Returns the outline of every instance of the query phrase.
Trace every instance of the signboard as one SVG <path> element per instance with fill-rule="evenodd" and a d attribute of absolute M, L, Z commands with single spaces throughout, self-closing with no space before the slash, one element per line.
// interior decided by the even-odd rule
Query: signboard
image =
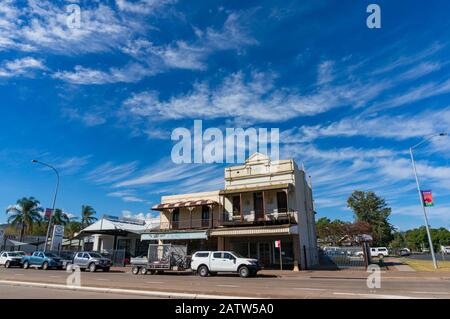
<path fill-rule="evenodd" d="M 4 246 L 3 245 L 4 235 L 4 230 L 2 229 L 0 229 L 0 247 Z"/>
<path fill-rule="evenodd" d="M 198 239 L 207 239 L 208 237 L 206 231 L 201 231 L 203 232 L 191 232 L 169 233 L 146 233 L 141 235 L 141 241 L 148 240 L 177 240 Z"/>
<path fill-rule="evenodd" d="M 282 241 L 278 240 L 276 241 L 275 242 L 275 248 L 280 248 L 281 246 L 281 242 Z"/>
<path fill-rule="evenodd" d="M 64 231 L 64 226 L 58 225 L 54 225 L 53 229 L 53 233 L 51 243 L 50 250 L 53 251 L 59 251 L 61 248 L 63 239 Z"/>
<path fill-rule="evenodd" d="M 423 201 L 423 205 L 427 207 L 434 206 L 433 201 L 432 195 L 432 191 L 430 190 L 425 190 L 421 191 Z"/>
<path fill-rule="evenodd" d="M 47 218 L 51 218 L 53 210 L 49 208 L 46 208 L 44 213 L 44 217 Z"/>

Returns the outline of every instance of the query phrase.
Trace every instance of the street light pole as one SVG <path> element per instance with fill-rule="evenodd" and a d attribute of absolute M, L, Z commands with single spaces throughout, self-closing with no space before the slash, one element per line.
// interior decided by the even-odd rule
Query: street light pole
<path fill-rule="evenodd" d="M 445 136 L 448 134 L 446 133 L 442 133 L 438 134 L 435 134 L 427 138 L 421 142 L 413 146 L 409 149 L 411 159 L 417 187 L 419 197 L 420 205 L 422 206 L 424 217 L 425 224 L 430 250 L 432 256 L 433 264 L 435 269 L 438 269 L 437 261 L 436 261 L 433 244 L 432 242 L 431 231 L 430 233 L 428 218 L 426 208 L 423 202 L 423 200 L 418 177 L 417 171 L 413 154 L 413 149 L 423 144 L 432 138 L 438 136 Z"/>
<path fill-rule="evenodd" d="M 47 230 L 44 247 L 44 252 L 46 252 L 48 243 L 49 235 L 50 237 L 51 221 L 52 217 L 54 213 L 56 200 L 59 187 L 59 181 L 60 179 L 59 174 L 55 167 L 52 166 L 48 164 L 41 162 L 37 160 L 32 160 L 32 163 L 37 163 L 50 168 L 55 172 L 57 179 L 55 191 L 53 199 L 52 208 L 52 214 L 49 218 L 49 220 Z"/>

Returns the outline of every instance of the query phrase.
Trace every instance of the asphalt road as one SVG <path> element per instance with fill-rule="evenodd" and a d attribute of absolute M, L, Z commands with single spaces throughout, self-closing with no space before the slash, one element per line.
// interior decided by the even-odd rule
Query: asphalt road
<path fill-rule="evenodd" d="M 369 289 L 366 284 L 368 273 L 363 271 L 355 272 L 331 272 L 309 271 L 279 278 L 275 276 L 261 276 L 245 279 L 232 275 L 227 275 L 204 278 L 185 274 L 170 274 L 137 276 L 130 273 L 118 272 L 105 273 L 101 272 L 92 273 L 86 272 L 81 272 L 81 287 L 97 287 L 133 290 L 136 294 L 141 291 L 200 294 L 215 296 L 277 298 L 404 298 L 408 297 L 419 298 L 443 298 L 450 299 L 450 274 L 422 274 L 395 272 L 381 272 L 381 287 L 377 289 Z M 65 285 L 68 274 L 64 271 L 52 270 L 45 271 L 36 269 L 25 270 L 20 268 L 8 269 L 1 268 L 0 273 L 0 284 L 12 281 L 26 283 L 44 283 Z M 39 294 L 40 297 L 47 297 L 47 294 Z M 34 295 L 33 288 L 28 294 Z M 53 293 L 50 288 L 49 299 Z M 91 292 L 79 292 L 82 294 Z"/>
<path fill-rule="evenodd" d="M 0 299 L 64 299 L 129 299 L 130 295 L 126 294 L 108 293 L 68 290 L 25 286 L 20 286 L 0 284 Z M 132 297 L 137 299 L 155 298 L 155 297 L 137 295 Z"/>

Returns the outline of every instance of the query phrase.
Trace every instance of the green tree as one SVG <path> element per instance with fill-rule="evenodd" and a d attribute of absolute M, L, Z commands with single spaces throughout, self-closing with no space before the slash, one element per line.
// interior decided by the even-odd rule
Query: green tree
<path fill-rule="evenodd" d="M 70 220 L 67 214 L 62 211 L 61 209 L 57 208 L 53 213 L 51 219 L 53 225 L 61 225 L 65 226 L 69 221 Z"/>
<path fill-rule="evenodd" d="M 391 213 L 391 208 L 387 206 L 385 200 L 374 193 L 375 192 L 354 191 L 348 199 L 347 202 L 347 206 L 353 210 L 356 221 L 361 221 L 369 223 L 371 225 L 374 239 L 374 245 L 385 246 L 393 239 L 392 234 L 393 228 L 389 221 L 389 217 Z"/>
<path fill-rule="evenodd" d="M 96 212 L 92 206 L 88 205 L 84 205 L 82 206 L 81 215 L 81 227 L 84 228 L 97 221 L 97 218 L 93 216 L 97 213 Z"/>
<path fill-rule="evenodd" d="M 23 238 L 26 233 L 30 233 L 32 231 L 35 224 L 39 224 L 41 220 L 40 212 L 43 212 L 39 201 L 33 197 L 24 197 L 16 201 L 16 205 L 12 205 L 7 208 L 6 212 L 9 216 L 7 222 L 13 226 L 20 229 L 20 241 L 23 241 Z"/>

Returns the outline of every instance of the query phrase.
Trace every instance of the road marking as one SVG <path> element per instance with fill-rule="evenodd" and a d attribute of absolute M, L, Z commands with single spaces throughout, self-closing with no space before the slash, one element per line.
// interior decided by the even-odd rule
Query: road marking
<path fill-rule="evenodd" d="M 16 276 L 24 276 L 24 274 L 13 274 Z"/>
<path fill-rule="evenodd" d="M 446 292 L 438 292 L 422 291 L 411 291 L 411 293 L 420 294 L 437 294 L 446 295 L 450 294 L 450 293 Z"/>
<path fill-rule="evenodd" d="M 54 278 L 61 278 L 61 276 L 50 275 L 49 277 Z"/>
<path fill-rule="evenodd" d="M 255 297 L 235 296 L 206 294 L 188 293 L 167 292 L 163 291 L 148 291 L 125 289 L 109 288 L 105 288 L 82 286 L 81 287 L 75 286 L 71 286 L 59 284 L 51 284 L 31 282 L 25 282 L 4 280 L 0 280 L 0 284 L 14 285 L 23 286 L 28 286 L 46 288 L 51 288 L 68 290 L 85 291 L 97 292 L 110 293 L 122 294 L 137 295 L 143 295 L 156 297 L 177 298 L 204 299 L 255 299 Z M 262 298 L 258 297 L 260 299 L 264 299 Z"/>
<path fill-rule="evenodd" d="M 165 282 L 157 281 L 147 281 L 147 283 L 152 284 L 161 284 Z"/>
<path fill-rule="evenodd" d="M 335 292 L 332 294 L 337 295 L 342 295 L 355 296 L 371 298 L 390 299 L 418 299 L 414 297 L 405 296 L 401 295 L 396 295 L 376 294 L 369 294 L 355 293 Z"/>
<path fill-rule="evenodd" d="M 297 290 L 301 290 L 316 291 L 324 291 L 327 289 L 317 288 L 298 288 L 296 287 L 292 289 Z"/>
<path fill-rule="evenodd" d="M 99 278 L 95 278 L 95 280 L 102 281 L 110 281 L 107 279 Z"/>
<path fill-rule="evenodd" d="M 237 288 L 241 286 L 233 285 L 219 285 L 221 284 L 215 286 L 219 287 L 223 287 L 236 288 Z"/>

